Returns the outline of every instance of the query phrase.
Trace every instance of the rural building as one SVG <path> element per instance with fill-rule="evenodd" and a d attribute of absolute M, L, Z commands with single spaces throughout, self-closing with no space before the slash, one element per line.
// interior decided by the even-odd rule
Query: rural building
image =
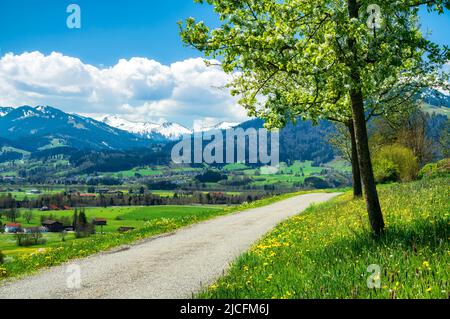
<path fill-rule="evenodd" d="M 107 224 L 107 219 L 101 218 L 95 218 L 94 221 L 94 225 L 99 226 L 106 226 Z"/>
<path fill-rule="evenodd" d="M 22 231 L 22 225 L 18 223 L 7 223 L 4 228 L 4 231 L 7 233 L 17 233 Z"/>
<path fill-rule="evenodd" d="M 39 226 L 41 227 L 28 227 L 24 229 L 24 233 L 42 233 L 47 232 L 47 228 L 43 226 Z"/>
<path fill-rule="evenodd" d="M 93 223 L 96 226 L 100 226 L 101 228 L 101 233 L 103 233 L 103 226 L 106 226 L 107 224 L 107 220 L 103 218 L 94 218 Z"/>
<path fill-rule="evenodd" d="M 51 220 L 47 220 L 43 222 L 42 221 L 42 226 L 46 227 L 46 229 L 50 232 L 54 232 L 52 233 L 58 232 L 62 232 L 64 229 L 63 224 L 59 222 Z"/>

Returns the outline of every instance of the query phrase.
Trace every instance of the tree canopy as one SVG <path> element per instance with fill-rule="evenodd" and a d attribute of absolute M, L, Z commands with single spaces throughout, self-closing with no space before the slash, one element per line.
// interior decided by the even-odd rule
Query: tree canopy
<path fill-rule="evenodd" d="M 185 43 L 202 51 L 206 56 L 219 59 L 224 70 L 235 75 L 230 85 L 232 93 L 240 97 L 240 103 L 249 110 L 249 115 L 266 119 L 269 126 L 280 127 L 299 118 L 316 120 L 320 118 L 331 118 L 342 122 L 351 117 L 348 91 L 354 87 L 362 88 L 367 114 L 375 113 L 382 114 L 392 110 L 402 111 L 401 103 L 418 94 L 423 87 L 445 86 L 445 76 L 439 69 L 449 58 L 449 47 L 440 47 L 425 38 L 418 25 L 418 12 L 420 4 L 428 5 L 429 9 L 441 12 L 450 6 L 448 1 L 377 1 L 380 12 L 372 11 L 373 1 L 358 1 L 359 19 L 351 18 L 348 13 L 347 1 L 313 0 L 309 1 L 299 0 L 276 1 L 270 0 L 247 0 L 243 1 L 223 0 L 199 1 L 212 4 L 221 21 L 221 27 L 212 30 L 202 22 L 189 17 L 181 27 L 181 36 Z M 361 73 L 358 82 L 350 76 L 352 68 L 357 68 Z M 377 28 L 370 27 L 374 18 L 381 23 Z M 355 39 L 355 45 L 351 53 L 349 39 Z"/>

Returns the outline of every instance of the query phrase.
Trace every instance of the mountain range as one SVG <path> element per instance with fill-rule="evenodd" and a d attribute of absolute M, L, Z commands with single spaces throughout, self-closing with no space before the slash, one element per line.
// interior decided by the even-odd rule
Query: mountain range
<path fill-rule="evenodd" d="M 22 106 L 17 108 L 7 107 L 0 107 L 0 155 L 6 158 L 19 157 L 23 152 L 32 153 L 57 153 L 64 154 L 64 149 L 99 151 L 125 151 L 141 149 L 149 149 L 173 143 L 184 135 L 191 134 L 195 131 L 173 122 L 158 123 L 146 122 L 133 122 L 114 115 L 107 115 L 96 119 L 76 114 L 71 114 L 49 106 Z M 331 147 L 323 136 L 333 130 L 332 124 L 325 121 L 321 122 L 319 126 L 313 126 L 310 121 L 303 122 L 299 121 L 296 125 L 288 125 L 280 131 L 280 153 L 283 160 L 295 159 L 322 162 L 333 158 Z M 445 112 L 440 114 L 447 114 L 450 107 L 450 96 L 436 90 L 427 90 L 422 94 L 421 99 L 426 105 L 426 110 L 431 113 L 436 111 Z M 256 119 L 241 123 L 222 122 L 209 127 L 202 127 L 199 131 L 208 131 L 214 129 L 224 130 L 232 127 L 253 128 L 263 128 L 264 121 Z"/>
<path fill-rule="evenodd" d="M 159 124 L 151 122 L 136 122 L 127 120 L 115 115 L 107 115 L 95 119 L 110 126 L 132 133 L 136 134 L 141 137 L 152 139 L 156 137 L 161 136 L 171 141 L 179 140 L 183 136 L 193 134 L 194 130 L 177 123 L 171 122 L 166 122 Z M 241 123 L 221 122 L 215 125 L 203 127 L 196 131 L 225 130 L 239 125 Z"/>
<path fill-rule="evenodd" d="M 167 122 L 159 124 L 150 122 L 132 122 L 116 116 L 104 116 L 96 119 L 74 114 L 70 114 L 49 106 L 22 106 L 17 108 L 7 107 L 0 107 L 0 147 L 8 146 L 33 152 L 51 148 L 65 146 L 80 149 L 131 149 L 149 147 L 156 143 L 164 143 L 178 140 L 184 135 L 193 133 L 194 131 L 174 122 Z M 215 129 L 227 129 L 240 124 L 237 123 L 222 122 L 214 126 L 202 128 L 201 132 Z"/>
<path fill-rule="evenodd" d="M 139 137 L 134 134 L 112 127 L 106 124 L 93 119 L 74 114 L 69 114 L 55 108 L 47 106 L 30 107 L 29 105 L 16 108 L 0 108 L 0 136 L 3 140 L 0 146 L 11 146 L 20 149 L 31 151 L 42 150 L 48 148 L 60 146 L 67 146 L 82 149 L 125 149 L 143 147 L 147 147 L 151 145 L 150 140 Z"/>

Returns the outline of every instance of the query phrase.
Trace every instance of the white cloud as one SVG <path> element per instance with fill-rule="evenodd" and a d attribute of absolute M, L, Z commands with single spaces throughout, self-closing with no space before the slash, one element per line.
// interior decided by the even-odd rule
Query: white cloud
<path fill-rule="evenodd" d="M 0 105 L 8 106 L 31 105 L 51 105 L 69 112 L 89 114 L 118 114 L 129 119 L 157 121 L 164 119 L 180 122 L 191 127 L 195 121 L 242 121 L 247 119 L 245 110 L 230 95 L 224 86 L 228 81 L 230 76 L 226 74 L 217 66 L 206 66 L 202 58 L 185 60 L 167 66 L 151 59 L 134 57 L 128 60 L 122 59 L 113 67 L 98 67 L 84 63 L 79 59 L 54 52 L 49 55 L 45 55 L 39 52 L 28 52 L 18 55 L 9 52 L 0 59 Z"/>

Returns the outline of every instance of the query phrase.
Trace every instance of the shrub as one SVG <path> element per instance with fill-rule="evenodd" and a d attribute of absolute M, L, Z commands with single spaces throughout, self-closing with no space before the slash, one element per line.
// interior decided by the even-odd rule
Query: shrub
<path fill-rule="evenodd" d="M 17 242 L 17 246 L 29 246 L 43 244 L 45 243 L 45 239 L 44 239 L 42 234 L 38 232 L 34 233 L 19 233 L 15 234 L 16 242 Z"/>
<path fill-rule="evenodd" d="M 0 264 L 3 264 L 4 262 L 4 255 L 2 251 L 0 249 Z"/>
<path fill-rule="evenodd" d="M 215 171 L 214 171 L 209 170 L 204 173 L 195 177 L 195 179 L 199 181 L 201 183 L 216 183 L 222 180 L 226 180 L 227 178 L 227 176 Z"/>
<path fill-rule="evenodd" d="M 304 184 L 306 187 L 310 187 L 316 189 L 323 189 L 330 188 L 330 184 L 326 181 L 321 178 L 313 176 L 310 176 L 304 180 Z"/>
<path fill-rule="evenodd" d="M 448 158 L 440 161 L 436 163 L 431 163 L 424 166 L 420 171 L 418 175 L 419 179 L 426 178 L 434 178 L 443 177 L 449 174 L 450 174 L 450 158 Z"/>
<path fill-rule="evenodd" d="M 377 182 L 391 181 L 389 180 L 400 181 L 411 181 L 415 179 L 419 170 L 418 162 L 412 151 L 408 148 L 397 144 L 392 145 L 388 145 L 381 148 L 374 156 L 374 170 Z"/>
<path fill-rule="evenodd" d="M 375 178 L 378 183 L 382 183 L 395 182 L 399 180 L 400 176 L 399 169 L 397 165 L 390 160 L 383 158 L 377 159 L 379 160 L 374 161 L 374 174 Z"/>

